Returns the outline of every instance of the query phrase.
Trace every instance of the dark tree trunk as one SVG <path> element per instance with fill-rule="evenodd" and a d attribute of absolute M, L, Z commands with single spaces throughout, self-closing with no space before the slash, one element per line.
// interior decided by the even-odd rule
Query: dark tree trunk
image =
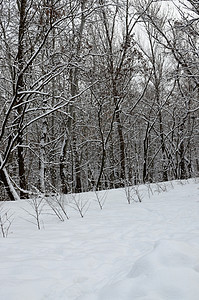
<path fill-rule="evenodd" d="M 26 199 L 28 198 L 28 194 L 25 192 L 27 189 L 26 179 L 25 174 L 25 168 L 23 148 L 21 145 L 23 144 L 23 139 L 21 133 L 20 133 L 17 141 L 18 145 L 17 151 L 18 153 L 18 165 L 19 181 L 19 185 L 22 190 L 20 190 L 20 198 L 22 199 Z"/>
<path fill-rule="evenodd" d="M 75 164 L 74 168 L 75 174 L 75 193 L 80 193 L 82 190 L 81 175 L 81 171 L 79 158 L 77 146 L 76 137 L 75 135 L 73 138 L 74 155 Z"/>
<path fill-rule="evenodd" d="M 102 176 L 105 164 L 106 152 L 104 148 L 104 146 L 102 150 L 101 164 L 99 174 L 96 185 L 96 189 L 98 189 L 100 187 L 101 181 Z"/>
<path fill-rule="evenodd" d="M 166 162 L 166 148 L 165 144 L 163 128 L 162 117 L 162 113 L 159 107 L 158 117 L 159 115 L 159 122 L 160 134 L 160 138 L 162 154 L 162 177 L 163 181 L 168 181 L 167 167 Z M 159 104 L 159 94 L 158 96 L 158 106 Z"/>
<path fill-rule="evenodd" d="M 148 136 L 149 127 L 149 123 L 148 121 L 147 125 L 144 141 L 144 146 L 143 144 L 144 150 L 143 156 L 144 155 L 143 161 L 144 159 L 143 166 L 143 181 L 144 183 L 148 181 L 148 175 L 147 166 L 148 150 L 148 143 L 149 145 Z"/>
<path fill-rule="evenodd" d="M 120 159 L 120 178 L 121 186 L 124 186 L 125 178 L 126 180 L 125 171 L 125 146 L 124 142 L 123 131 L 120 116 L 119 107 L 117 107 L 116 114 L 115 114 L 117 125 L 118 134 L 119 138 L 119 145 L 120 151 L 119 155 Z"/>
<path fill-rule="evenodd" d="M 181 141 L 179 151 L 180 160 L 179 165 L 179 175 L 180 179 L 186 179 L 186 168 L 185 164 L 184 151 L 184 145 L 183 141 Z"/>
<path fill-rule="evenodd" d="M 68 192 L 67 182 L 67 178 L 66 178 L 64 170 L 65 170 L 65 160 L 67 144 L 67 139 L 66 135 L 67 133 L 65 132 L 64 140 L 62 146 L 62 148 L 59 160 L 59 167 L 61 183 L 61 191 L 63 194 L 67 194 Z"/>
<path fill-rule="evenodd" d="M 18 79 L 16 89 L 16 94 L 21 91 L 24 90 L 25 86 L 24 82 L 23 73 L 19 73 L 23 70 L 24 62 L 24 36 L 26 28 L 26 0 L 21 0 L 18 8 L 19 8 L 20 17 L 19 24 L 18 48 L 17 59 L 18 73 L 17 71 L 18 77 Z M 17 142 L 18 148 L 17 146 L 18 160 L 17 158 L 18 163 L 19 183 L 20 189 L 21 187 L 20 193 L 20 197 L 23 199 L 28 198 L 28 194 L 24 191 L 28 188 L 27 187 L 25 175 L 24 150 L 23 152 L 23 135 L 22 135 L 20 127 L 22 126 L 24 115 L 24 111 L 22 106 L 18 106 L 17 111 L 18 119 L 17 117 L 18 135 Z M 21 101 L 20 96 L 17 96 L 17 102 L 19 105 Z"/>
<path fill-rule="evenodd" d="M 15 199 L 10 189 L 6 176 L 3 169 L 0 169 L 0 182 L 4 183 L 3 184 L 7 194 L 9 198 L 9 200 L 14 201 Z M 1 200 L 3 200 L 2 198 Z"/>

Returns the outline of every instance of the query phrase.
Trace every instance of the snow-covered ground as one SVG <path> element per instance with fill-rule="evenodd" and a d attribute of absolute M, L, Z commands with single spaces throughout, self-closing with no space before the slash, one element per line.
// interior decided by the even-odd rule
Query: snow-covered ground
<path fill-rule="evenodd" d="M 188 182 L 177 182 L 147 186 L 140 186 L 137 191 L 137 195 L 142 198 L 142 202 L 133 202 L 128 205 L 124 190 L 120 189 L 108 191 L 104 208 L 100 210 L 94 193 L 85 193 L 74 200 L 80 203 L 86 201 L 90 206 L 82 219 L 77 211 L 68 206 L 67 209 L 70 219 L 62 223 L 56 216 L 51 214 L 48 206 L 43 207 L 41 217 L 41 230 L 37 230 L 34 218 L 24 210 L 31 210 L 31 205 L 25 201 L 9 202 L 4 204 L 4 209 L 10 208 L 9 214 L 14 211 L 14 219 L 7 238 L 0 238 L 0 300 L 126 300 L 199 300 L 199 178 Z M 132 191 L 134 199 L 138 201 L 134 188 Z M 100 198 L 105 193 L 101 191 Z"/>

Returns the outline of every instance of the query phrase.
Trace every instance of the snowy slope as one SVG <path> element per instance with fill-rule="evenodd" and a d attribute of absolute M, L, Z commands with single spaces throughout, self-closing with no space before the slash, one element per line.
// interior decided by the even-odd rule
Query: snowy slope
<path fill-rule="evenodd" d="M 164 184 L 139 187 L 139 194 L 142 198 L 142 203 L 136 202 L 128 204 L 123 189 L 109 191 L 103 209 L 100 210 L 93 193 L 82 194 L 78 199 L 82 201 L 89 201 L 90 206 L 84 217 L 80 217 L 77 211 L 69 207 L 67 208 L 70 219 L 64 222 L 60 222 L 55 215 L 50 214 L 49 207 L 44 206 L 41 217 L 41 231 L 33 224 L 34 218 L 25 211 L 32 209 L 26 200 L 3 204 L 14 212 L 14 221 L 7 238 L 0 238 L 0 300 L 104 300 L 198 300 L 199 296 L 199 179 L 183 183 L 177 182 Z"/>

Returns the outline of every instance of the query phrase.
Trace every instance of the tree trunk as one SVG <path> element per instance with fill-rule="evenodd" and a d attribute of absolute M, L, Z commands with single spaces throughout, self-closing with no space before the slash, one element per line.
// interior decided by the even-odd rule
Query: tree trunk
<path fill-rule="evenodd" d="M 67 133 L 65 130 L 64 139 L 62 145 L 61 151 L 59 159 L 59 167 L 61 183 L 61 191 L 63 194 L 67 194 L 68 193 L 67 180 L 64 170 L 65 170 L 65 165 L 64 163 L 66 154 L 67 144 L 68 139 L 67 138 Z"/>
<path fill-rule="evenodd" d="M 166 148 L 164 138 L 163 128 L 162 121 L 162 114 L 160 110 L 159 111 L 159 118 L 160 134 L 161 145 L 162 153 L 162 165 L 163 173 L 162 177 L 163 181 L 168 181 L 167 167 L 166 160 Z"/>
<path fill-rule="evenodd" d="M 74 165 L 75 179 L 75 191 L 76 191 L 80 192 L 82 188 L 81 186 L 80 169 L 78 158 L 78 153 L 76 147 L 76 137 L 72 135 L 72 128 L 74 131 L 75 123 L 75 118 L 76 118 L 74 109 L 73 104 L 70 104 L 69 109 L 70 117 L 69 117 L 67 129 L 66 129 L 61 151 L 59 165 L 60 163 L 60 168 L 61 188 L 63 193 L 67 193 L 68 191 L 65 173 L 64 171 L 65 167 L 64 161 L 65 159 L 66 151 L 68 144 L 68 139 L 65 137 L 70 134 L 71 134 L 71 139 L 74 139 L 73 142 L 75 149 L 74 154 L 75 156 L 74 161 L 75 167 Z M 82 39 L 85 22 L 85 17 L 84 12 L 86 1 L 81 1 L 80 5 L 81 13 L 81 17 L 80 24 L 78 30 L 75 29 L 75 25 L 74 23 L 72 24 L 73 30 L 73 32 L 77 32 L 77 36 L 73 36 L 73 41 L 75 45 L 75 39 L 77 38 L 77 42 L 75 54 L 75 58 L 78 58 L 81 50 Z M 69 74 L 70 90 L 72 98 L 73 97 L 77 95 L 78 91 L 78 67 L 71 66 L 71 68 Z M 73 53 L 71 59 L 71 61 L 74 55 Z"/>
<path fill-rule="evenodd" d="M 119 106 L 118 109 L 116 111 L 115 118 L 116 116 L 117 127 L 119 139 L 119 144 L 120 154 L 119 152 L 120 160 L 120 182 L 121 186 L 124 186 L 125 178 L 126 180 L 125 169 L 125 160 L 126 162 L 125 155 L 125 147 L 123 133 L 122 126 L 120 118 Z"/>
<path fill-rule="evenodd" d="M 39 175 L 40 191 L 43 193 L 45 193 L 45 148 L 47 132 L 47 119 L 44 119 L 43 123 L 42 132 L 40 143 L 40 154 L 39 169 L 40 177 Z"/>
<path fill-rule="evenodd" d="M 184 130 L 183 126 L 185 125 L 181 124 L 180 129 L 180 138 L 179 155 L 180 159 L 179 166 L 179 178 L 181 179 L 185 179 L 186 177 L 186 173 L 185 160 L 184 153 L 185 155 L 184 146 L 184 142 L 183 137 L 184 133 L 183 135 Z"/>
<path fill-rule="evenodd" d="M 17 146 L 18 160 L 18 165 L 19 181 L 19 185 L 22 190 L 20 190 L 20 198 L 23 199 L 27 199 L 28 197 L 28 193 L 24 192 L 27 188 L 25 173 L 24 153 L 23 148 L 23 140 L 22 135 L 20 132 L 17 140 L 18 148 Z"/>
<path fill-rule="evenodd" d="M 18 48 L 17 59 L 17 63 L 18 71 L 17 69 L 18 79 L 15 93 L 18 94 L 18 92 L 22 91 L 25 87 L 23 75 L 21 72 L 23 68 L 24 64 L 23 60 L 24 58 L 24 36 L 26 28 L 26 19 L 25 21 L 26 15 L 26 0 L 21 0 L 19 6 L 20 19 L 19 22 Z M 22 190 L 20 190 L 20 196 L 23 200 L 24 198 L 28 198 L 28 194 L 22 191 L 27 189 L 27 185 L 25 175 L 24 150 L 23 152 L 23 135 L 21 132 L 21 127 L 23 122 L 24 114 L 24 110 L 22 106 L 18 106 L 17 111 L 18 118 L 17 119 L 18 134 L 17 145 L 18 145 L 17 149 L 18 157 L 17 162 L 18 160 L 19 180 L 19 185 Z M 17 103 L 20 104 L 21 100 L 20 96 L 17 96 Z"/>
<path fill-rule="evenodd" d="M 73 146 L 74 152 L 73 150 L 74 156 L 74 164 L 75 180 L 75 190 L 74 188 L 75 193 L 80 193 L 82 191 L 81 176 L 81 171 L 79 158 L 77 146 L 76 135 L 74 135 L 73 138 Z"/>
<path fill-rule="evenodd" d="M 144 163 L 143 161 L 143 181 L 144 183 L 148 181 L 148 175 L 147 166 L 148 150 L 148 143 L 149 143 L 148 139 L 149 123 L 148 121 L 146 131 L 144 139 L 144 144 L 143 148 L 144 146 L 143 157 L 144 155 L 143 159 Z"/>
<path fill-rule="evenodd" d="M 103 146 L 101 161 L 101 164 L 99 174 L 96 185 L 96 190 L 99 189 L 101 182 L 101 178 L 103 173 L 105 162 L 106 154 L 106 152 Z"/>
<path fill-rule="evenodd" d="M 8 196 L 11 201 L 17 200 L 21 200 L 20 199 L 10 179 L 5 167 L 2 169 L 0 169 L 0 181 L 3 183 Z M 2 162 L 2 158 L 0 154 L 0 162 Z"/>

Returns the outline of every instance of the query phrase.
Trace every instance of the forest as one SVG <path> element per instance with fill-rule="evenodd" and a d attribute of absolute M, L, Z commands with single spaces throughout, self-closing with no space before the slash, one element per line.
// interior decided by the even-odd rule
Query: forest
<path fill-rule="evenodd" d="M 199 175 L 199 20 L 199 2 L 194 0 L 180 1 L 130 0 L 0 0 L 0 199 L 15 200 L 26 199 L 35 193 L 49 194 L 60 193 L 64 194 L 116 188 L 134 185 L 195 177 Z"/>

